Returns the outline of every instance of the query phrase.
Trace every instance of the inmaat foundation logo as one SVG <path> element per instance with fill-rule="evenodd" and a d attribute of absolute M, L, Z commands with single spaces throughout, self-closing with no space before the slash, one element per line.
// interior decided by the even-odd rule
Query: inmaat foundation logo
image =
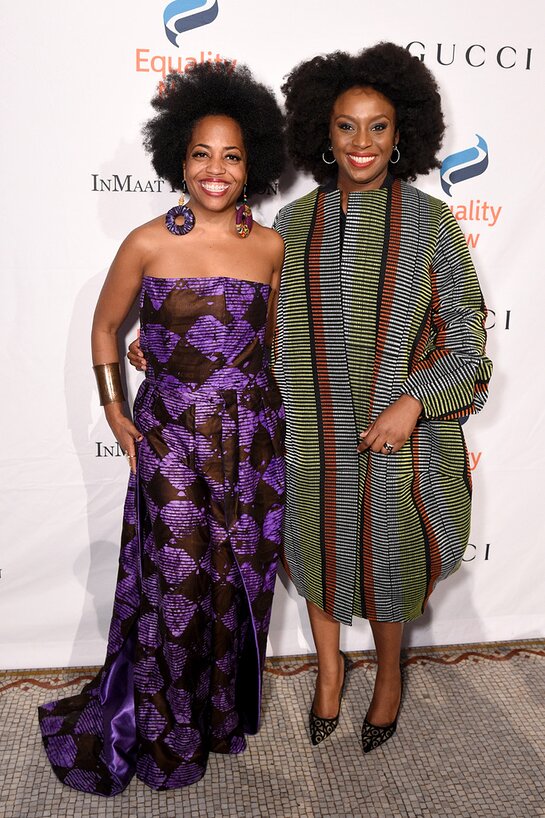
<path fill-rule="evenodd" d="M 166 6 L 163 15 L 166 36 L 173 45 L 180 47 L 180 37 L 184 32 L 207 25 L 215 20 L 218 14 L 218 0 L 175 0 Z"/>

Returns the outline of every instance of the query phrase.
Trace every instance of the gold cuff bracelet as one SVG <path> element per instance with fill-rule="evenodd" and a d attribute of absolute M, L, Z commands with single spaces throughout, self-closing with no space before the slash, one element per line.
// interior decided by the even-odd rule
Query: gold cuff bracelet
<path fill-rule="evenodd" d="M 95 365 L 93 368 L 96 378 L 100 401 L 100 405 L 103 406 L 112 402 L 123 402 L 125 399 L 121 382 L 119 362 Z"/>

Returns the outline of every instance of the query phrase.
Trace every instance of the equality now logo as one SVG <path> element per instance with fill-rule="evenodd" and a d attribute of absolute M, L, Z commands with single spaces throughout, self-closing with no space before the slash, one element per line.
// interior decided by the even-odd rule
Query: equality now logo
<path fill-rule="evenodd" d="M 480 136 L 476 134 L 478 141 L 476 146 L 467 148 L 459 152 L 450 155 L 445 158 L 442 164 L 440 173 L 441 185 L 444 191 L 448 196 L 452 196 L 451 189 L 454 185 L 466 180 L 476 177 L 484 173 L 488 166 L 488 146 L 485 140 Z"/>
<path fill-rule="evenodd" d="M 442 164 L 440 174 L 441 184 L 444 191 L 448 196 L 452 198 L 452 187 L 459 183 L 479 176 L 485 172 L 489 163 L 488 145 L 483 137 L 476 133 L 477 145 L 452 154 L 446 157 Z M 472 199 L 467 202 L 450 203 L 449 208 L 462 227 L 469 248 L 476 248 L 481 237 L 481 232 L 473 232 L 477 228 L 484 226 L 493 228 L 497 223 L 504 207 L 482 199 Z"/>
<path fill-rule="evenodd" d="M 166 36 L 174 46 L 180 47 L 180 35 L 188 31 L 208 24 L 214 21 L 218 14 L 218 0 L 175 0 L 167 5 L 163 14 Z"/>

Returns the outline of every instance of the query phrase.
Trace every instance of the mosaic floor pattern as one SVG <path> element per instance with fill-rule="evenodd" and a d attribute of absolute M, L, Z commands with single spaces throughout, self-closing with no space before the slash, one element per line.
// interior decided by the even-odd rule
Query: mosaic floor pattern
<path fill-rule="evenodd" d="M 384 746 L 364 757 L 359 742 L 360 726 L 370 698 L 375 670 L 374 653 L 354 653 L 338 730 L 318 748 L 311 747 L 306 730 L 317 665 L 311 656 L 268 660 L 265 676 L 264 712 L 260 734 L 249 738 L 247 751 L 239 757 L 211 756 L 206 776 L 198 783 L 181 791 L 154 793 L 134 778 L 128 789 L 114 800 L 87 795 L 63 787 L 53 775 L 41 746 L 35 710 L 40 701 L 72 693 L 93 676 L 93 669 L 0 672 L 0 817 L 7 818 L 291 818 L 545 818 L 545 640 L 408 650 L 405 655 L 406 689 L 397 735 Z"/>

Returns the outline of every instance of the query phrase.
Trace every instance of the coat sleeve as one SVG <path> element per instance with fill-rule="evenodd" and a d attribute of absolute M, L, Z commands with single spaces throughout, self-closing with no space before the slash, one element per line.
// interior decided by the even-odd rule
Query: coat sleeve
<path fill-rule="evenodd" d="M 488 395 L 488 385 L 492 372 L 492 363 L 485 354 L 486 333 L 485 329 L 486 309 L 476 273 L 463 234 L 449 208 L 443 202 L 437 244 L 430 271 L 432 289 L 431 326 L 429 337 L 421 357 L 414 363 L 401 391 L 420 400 L 423 406 L 423 416 L 429 419 L 455 419 L 478 413 L 485 403 Z"/>

